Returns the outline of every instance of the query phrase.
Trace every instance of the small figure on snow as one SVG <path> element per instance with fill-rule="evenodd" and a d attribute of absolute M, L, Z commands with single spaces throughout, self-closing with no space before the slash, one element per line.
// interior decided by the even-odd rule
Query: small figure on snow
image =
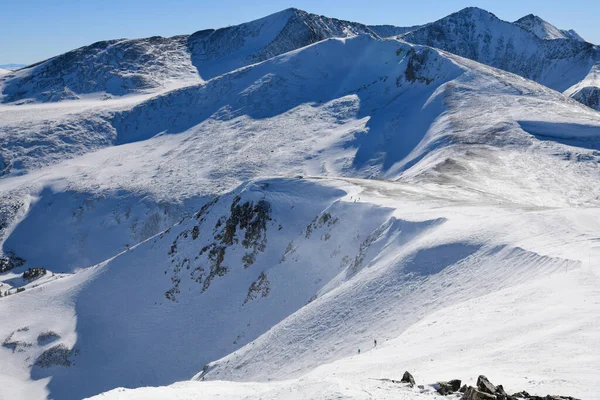
<path fill-rule="evenodd" d="M 377 347 L 377 341 L 378 340 L 374 339 L 374 347 Z"/>
<path fill-rule="evenodd" d="M 360 349 L 358 349 L 358 354 L 360 354 Z"/>

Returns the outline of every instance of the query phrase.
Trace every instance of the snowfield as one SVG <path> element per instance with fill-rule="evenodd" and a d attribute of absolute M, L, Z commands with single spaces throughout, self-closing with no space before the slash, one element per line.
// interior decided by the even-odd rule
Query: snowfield
<path fill-rule="evenodd" d="M 246 24 L 182 37 L 101 42 L 2 77 L 4 100 L 0 110 L 0 399 L 268 399 L 341 398 L 364 399 L 443 399 L 435 390 L 438 381 L 458 379 L 473 387 L 481 373 L 510 393 L 526 390 L 533 395 L 561 394 L 584 399 L 599 398 L 596 387 L 600 361 L 600 185 L 600 113 L 565 94 L 509 72 L 437 48 L 408 43 L 459 20 L 476 21 L 496 39 L 517 38 L 544 47 L 567 40 L 574 48 L 594 46 L 576 38 L 552 37 L 552 25 L 522 28 L 477 9 L 464 10 L 445 21 L 418 27 L 369 27 L 290 9 Z M 141 66 L 154 83 L 142 87 L 122 85 L 111 94 L 110 78 L 126 76 Z M 80 62 L 90 64 L 107 82 L 63 70 Z M 414 374 L 417 387 L 398 383 L 405 370 Z M 549 61 L 551 75 L 574 60 Z M 121 51 L 131 63 L 111 64 Z M 592 87 L 596 75 L 588 75 L 583 86 Z M 186 48 L 197 39 L 204 51 Z M 575 72 L 590 67 L 585 57 Z M 220 42 L 225 52 L 208 52 Z"/>

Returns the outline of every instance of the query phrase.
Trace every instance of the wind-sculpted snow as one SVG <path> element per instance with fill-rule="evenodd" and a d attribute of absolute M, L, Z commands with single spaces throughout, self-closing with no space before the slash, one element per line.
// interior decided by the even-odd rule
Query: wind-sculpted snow
<path fill-rule="evenodd" d="M 241 67 L 332 37 L 346 37 L 363 33 L 377 35 L 364 25 L 311 14 L 295 9 L 289 9 L 258 20 L 226 28 L 201 30 L 191 35 L 182 35 L 169 38 L 155 37 L 140 39 L 121 39 L 104 41 L 80 48 L 20 70 L 0 81 L 4 103 L 26 100 L 31 101 L 51 102 L 78 98 L 82 95 L 100 93 L 106 96 L 120 96 L 131 93 L 155 91 L 173 86 L 180 86 L 209 79 Z"/>
<path fill-rule="evenodd" d="M 588 73 L 593 64 L 600 59 L 600 51 L 597 46 L 582 41 L 558 38 L 551 40 L 544 40 L 517 25 L 499 19 L 489 12 L 476 8 L 467 8 L 402 36 L 403 41 L 436 47 L 473 60 L 520 75 L 562 92 L 583 79 Z"/>

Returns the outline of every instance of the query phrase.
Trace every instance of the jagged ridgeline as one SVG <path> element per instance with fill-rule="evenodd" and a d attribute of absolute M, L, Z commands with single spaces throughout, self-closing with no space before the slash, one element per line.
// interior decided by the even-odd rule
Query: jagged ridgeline
<path fill-rule="evenodd" d="M 45 101 L 56 101 L 78 98 L 81 94 L 104 93 L 117 96 L 129 93 L 167 87 L 169 83 L 175 84 L 179 81 L 196 82 L 210 79 L 236 69 L 333 37 L 348 37 L 358 34 L 377 35 L 365 25 L 312 14 L 291 8 L 255 21 L 225 28 L 204 30 L 188 35 L 175 36 L 170 38 L 156 37 L 141 39 L 120 39 L 98 42 L 21 69 L 4 77 L 6 81 L 2 92 L 4 102 L 13 102 L 26 99 Z"/>

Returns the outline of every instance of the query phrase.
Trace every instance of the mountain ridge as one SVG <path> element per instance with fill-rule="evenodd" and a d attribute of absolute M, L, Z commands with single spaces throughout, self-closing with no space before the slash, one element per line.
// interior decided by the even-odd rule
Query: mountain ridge
<path fill-rule="evenodd" d="M 121 96 L 131 93 L 154 90 L 175 85 L 184 86 L 191 83 L 203 81 L 230 71 L 307 45 L 330 37 L 351 35 L 361 33 L 376 35 L 364 25 L 321 16 L 290 8 L 254 21 L 220 29 L 207 29 L 188 35 L 182 35 L 166 38 L 158 36 L 140 39 L 117 39 L 98 42 L 22 68 L 0 82 L 0 87 L 5 103 L 34 100 L 51 102 L 78 98 L 82 95 L 98 93 L 108 96 Z"/>

